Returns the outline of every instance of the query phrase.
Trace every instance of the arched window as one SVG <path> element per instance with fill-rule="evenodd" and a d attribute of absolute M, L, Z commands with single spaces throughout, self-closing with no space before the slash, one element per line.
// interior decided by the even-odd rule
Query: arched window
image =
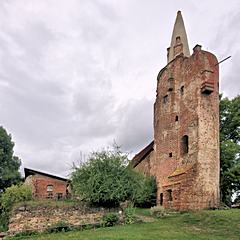
<path fill-rule="evenodd" d="M 189 150 L 189 137 L 186 135 L 185 135 L 182 137 L 181 150 L 182 155 L 187 154 Z"/>

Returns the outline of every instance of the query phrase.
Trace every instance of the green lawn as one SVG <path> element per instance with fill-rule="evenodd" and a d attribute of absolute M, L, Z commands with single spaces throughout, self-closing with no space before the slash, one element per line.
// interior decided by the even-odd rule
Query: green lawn
<path fill-rule="evenodd" d="M 48 234 L 44 234 L 30 237 L 12 238 L 10 239 L 22 239 L 45 240 L 73 240 L 77 239 L 84 240 L 147 240 L 157 240 L 161 239 L 168 240 L 190 240 L 197 239 L 236 240 L 240 240 L 240 210 L 227 210 L 205 211 L 190 213 L 176 214 L 178 215 L 166 217 L 162 219 L 157 219 L 151 223 L 143 223 L 107 228 L 100 228 L 95 230 L 75 231 L 66 233 Z M 148 214 L 147 209 L 142 212 L 146 217 Z M 141 213 L 138 209 L 137 214 Z"/>

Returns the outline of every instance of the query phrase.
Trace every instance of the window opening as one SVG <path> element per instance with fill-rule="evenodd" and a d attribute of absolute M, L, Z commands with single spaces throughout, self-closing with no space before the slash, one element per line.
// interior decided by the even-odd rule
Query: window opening
<path fill-rule="evenodd" d="M 168 191 L 167 189 L 168 197 L 168 201 L 172 201 L 173 200 L 172 195 L 172 190 L 170 188 Z"/>
<path fill-rule="evenodd" d="M 168 90 L 169 92 L 173 91 L 174 85 L 174 78 L 172 77 L 171 76 L 168 80 Z"/>
<path fill-rule="evenodd" d="M 189 137 L 186 135 L 185 134 L 182 138 L 182 154 L 187 154 L 189 150 Z"/>
<path fill-rule="evenodd" d="M 168 95 L 167 95 L 163 97 L 163 102 L 165 105 L 168 101 Z"/>
<path fill-rule="evenodd" d="M 63 193 L 57 193 L 57 199 L 59 200 L 63 198 Z"/>
<path fill-rule="evenodd" d="M 170 152 L 169 155 L 169 157 L 172 157 L 172 152 Z"/>
<path fill-rule="evenodd" d="M 160 204 L 162 207 L 163 203 L 163 193 L 160 193 Z"/>
<path fill-rule="evenodd" d="M 181 86 L 180 91 L 181 95 L 185 94 L 184 93 L 184 86 Z"/>
<path fill-rule="evenodd" d="M 181 43 L 181 39 L 180 36 L 177 36 L 176 39 L 176 44 L 177 44 Z"/>
<path fill-rule="evenodd" d="M 53 185 L 47 185 L 47 192 L 53 192 Z"/>
<path fill-rule="evenodd" d="M 179 119 L 179 117 L 177 115 L 175 118 L 175 121 L 178 121 Z"/>

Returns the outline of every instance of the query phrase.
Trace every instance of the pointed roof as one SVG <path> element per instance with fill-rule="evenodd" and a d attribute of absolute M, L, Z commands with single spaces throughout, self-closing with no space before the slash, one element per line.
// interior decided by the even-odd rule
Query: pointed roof
<path fill-rule="evenodd" d="M 179 53 L 180 52 L 176 53 L 174 50 L 174 46 L 175 48 L 179 43 L 179 41 L 177 41 L 177 38 L 180 37 L 180 44 L 182 44 L 182 48 L 181 53 L 185 54 L 183 55 L 189 57 L 190 55 L 190 54 L 187 37 L 185 28 L 182 16 L 181 11 L 178 11 L 177 14 L 172 35 L 171 43 L 168 54 L 168 62 L 172 61 Z"/>

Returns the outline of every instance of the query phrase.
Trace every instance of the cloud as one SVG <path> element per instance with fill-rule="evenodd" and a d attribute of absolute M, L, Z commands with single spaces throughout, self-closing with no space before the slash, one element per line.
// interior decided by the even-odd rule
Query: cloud
<path fill-rule="evenodd" d="M 134 152 L 138 151 L 150 142 L 153 138 L 153 102 L 147 99 L 142 99 L 138 100 L 130 100 L 127 106 L 123 106 L 121 111 L 122 115 L 122 119 L 120 124 L 118 127 L 116 142 L 121 146 L 123 150 L 130 152 Z"/>
<path fill-rule="evenodd" d="M 76 160 L 81 152 L 86 153 L 110 145 L 114 140 L 126 150 L 134 154 L 151 141 L 153 137 L 153 104 L 155 96 L 156 80 L 157 73 L 166 63 L 166 49 L 170 42 L 172 28 L 177 10 L 182 9 L 189 38 L 194 43 L 202 42 L 205 50 L 210 46 L 214 53 L 221 58 L 229 52 L 233 52 L 232 59 L 222 65 L 222 89 L 226 94 L 233 95 L 238 93 L 240 88 L 237 78 L 237 71 L 239 67 L 238 54 L 240 49 L 235 39 L 239 39 L 239 14 L 236 10 L 236 2 L 228 3 L 225 8 L 225 1 L 202 1 L 199 5 L 192 1 L 187 2 L 183 1 L 165 3 L 155 0 L 148 2 L 130 1 L 82 0 L 20 1 L 2 1 L 0 8 L 0 113 L 0 123 L 11 133 L 16 144 L 15 149 L 16 155 L 20 156 L 24 166 L 58 174 L 66 175 L 72 161 Z M 206 7 L 213 8 L 217 3 L 219 7 L 217 12 L 212 11 L 208 14 Z"/>

